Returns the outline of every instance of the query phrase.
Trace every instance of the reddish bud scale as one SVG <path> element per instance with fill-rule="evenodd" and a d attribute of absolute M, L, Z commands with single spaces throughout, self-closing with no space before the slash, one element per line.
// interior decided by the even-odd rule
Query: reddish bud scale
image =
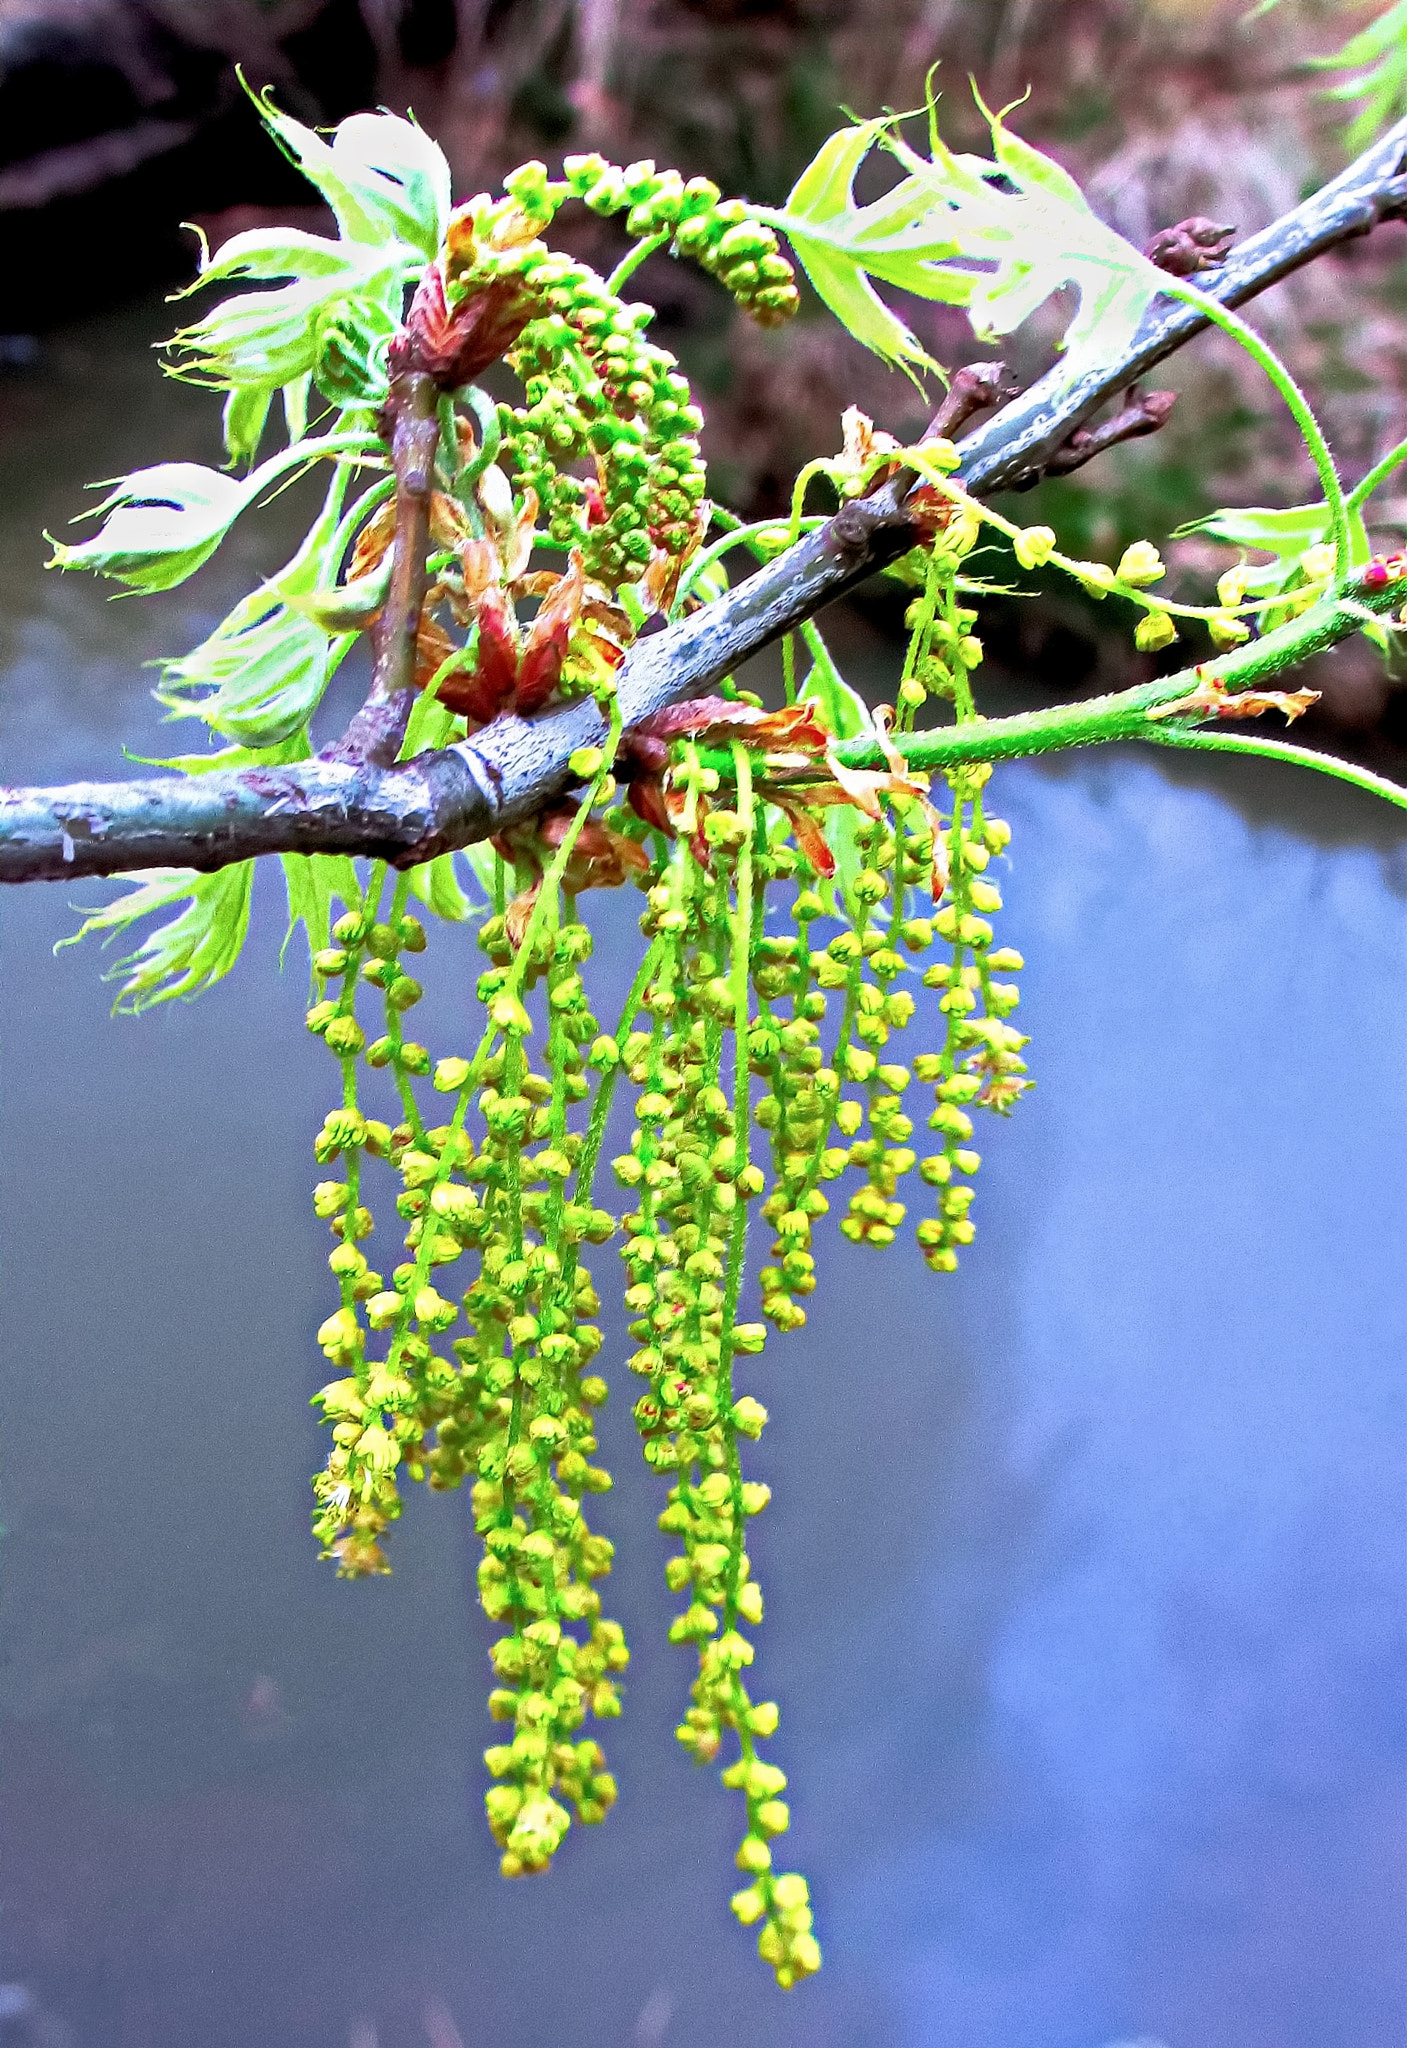
<path fill-rule="evenodd" d="M 580 615 L 584 586 L 580 554 L 573 555 L 570 567 L 551 594 L 545 598 L 528 632 L 517 676 L 515 708 L 524 717 L 541 708 L 558 686 L 571 632 Z"/>
<path fill-rule="evenodd" d="M 390 353 L 393 373 L 408 369 L 425 371 L 443 389 L 452 390 L 474 379 L 512 347 L 536 309 L 531 290 L 521 277 L 500 278 L 478 288 L 451 309 L 446 299 L 443 276 L 437 263 L 426 269 L 413 299 L 403 332 L 392 342 Z"/>
<path fill-rule="evenodd" d="M 453 711 L 481 724 L 489 722 L 513 696 L 517 684 L 519 653 L 516 623 L 507 597 L 501 587 L 493 583 L 484 590 L 477 605 L 478 645 L 474 670 L 450 675 L 441 686 L 440 701 Z"/>

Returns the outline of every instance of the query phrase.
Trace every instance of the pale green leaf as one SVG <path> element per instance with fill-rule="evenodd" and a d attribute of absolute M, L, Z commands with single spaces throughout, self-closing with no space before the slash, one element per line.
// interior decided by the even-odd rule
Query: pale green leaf
<path fill-rule="evenodd" d="M 827 729 L 835 738 L 846 739 L 874 731 L 873 722 L 867 705 L 840 673 L 820 632 L 808 621 L 802 627 L 802 635 L 812 656 L 812 665 L 797 694 L 801 700 L 814 702 Z"/>
<path fill-rule="evenodd" d="M 1199 532 L 1241 547 L 1270 550 L 1278 555 L 1299 551 L 1324 539 L 1328 529 L 1328 513 L 1323 504 L 1285 508 L 1254 507 L 1222 509 L 1179 527 L 1173 537 L 1180 538 Z"/>
<path fill-rule="evenodd" d="M 142 919 L 185 903 L 182 913 L 148 934 L 136 951 L 121 959 L 105 979 L 123 979 L 113 1011 L 133 1015 L 164 1001 L 193 998 L 232 970 L 246 937 L 255 862 L 250 860 L 207 874 L 188 869 L 160 869 L 113 878 L 137 884 L 130 892 L 87 917 L 79 932 L 59 945 L 68 946 L 93 933 L 104 934 L 108 942 Z"/>
<path fill-rule="evenodd" d="M 308 406 L 311 383 L 311 373 L 304 373 L 282 386 L 281 392 L 288 442 L 292 444 L 303 439 L 307 428 Z"/>
<path fill-rule="evenodd" d="M 255 749 L 269 748 L 304 730 L 337 667 L 356 638 L 352 631 L 329 640 L 330 628 L 297 609 L 324 577 L 335 574 L 343 547 L 341 511 L 347 472 L 337 471 L 321 513 L 293 558 L 273 580 L 243 597 L 208 638 L 186 656 L 165 662 L 156 698 L 175 717 L 199 717 L 213 730 Z"/>
<path fill-rule="evenodd" d="M 1261 578 L 1289 575 L 1306 549 L 1332 540 L 1332 522 L 1327 506 L 1320 504 L 1276 509 L 1257 507 L 1222 509 L 1176 529 L 1177 539 L 1197 532 L 1242 548 L 1268 551 L 1275 558 L 1271 564 L 1254 572 Z M 1363 566 L 1371 559 L 1371 548 L 1361 508 L 1350 505 L 1347 512 L 1350 566 Z M 1249 586 L 1256 589 L 1280 587 L 1274 580 Z"/>
<path fill-rule="evenodd" d="M 309 758 L 310 750 L 306 733 L 300 732 L 287 741 L 264 748 L 233 746 L 200 753 L 161 757 L 140 756 L 124 749 L 125 757 L 140 764 L 191 776 L 241 770 L 246 768 L 288 765 Z"/>
<path fill-rule="evenodd" d="M 415 124 L 388 114 L 357 113 L 337 126 L 330 144 L 314 131 L 278 110 L 265 95 L 259 102 L 262 116 L 284 151 L 322 193 L 335 214 L 343 237 L 353 242 L 376 244 L 394 239 L 430 258 L 439 250 L 451 204 L 451 182 L 448 162 L 433 140 Z"/>
<path fill-rule="evenodd" d="M 399 321 L 405 272 L 398 253 L 379 251 L 345 257 L 334 272 L 295 280 L 270 290 L 241 293 L 223 300 L 196 322 L 178 332 L 169 345 L 176 355 L 172 373 L 184 379 L 223 388 L 285 386 L 317 373 L 323 364 L 330 334 L 349 328 L 373 338 L 390 336 Z M 219 276 L 217 259 L 197 282 L 215 281 Z"/>
<path fill-rule="evenodd" d="M 166 590 L 181 583 L 206 561 L 263 484 L 258 474 L 241 479 L 188 462 L 164 463 L 127 476 L 89 517 L 108 515 L 102 529 L 88 541 L 72 545 L 56 543 L 49 567 L 92 570 L 147 592 Z"/>
<path fill-rule="evenodd" d="M 385 603 L 393 565 L 393 553 L 388 549 L 381 563 L 370 572 L 345 584 L 311 591 L 301 591 L 285 588 L 283 592 L 287 604 L 326 633 L 356 633 L 366 628 Z"/>
<path fill-rule="evenodd" d="M 256 456 L 265 427 L 273 396 L 273 386 L 242 386 L 231 391 L 226 401 L 223 418 L 223 430 L 225 445 L 232 462 L 250 462 Z"/>
<path fill-rule="evenodd" d="M 360 911 L 364 899 L 353 861 L 348 856 L 283 854 L 280 858 L 287 894 L 289 922 L 280 956 L 281 963 L 299 924 L 305 931 L 311 956 L 329 944 L 333 902 L 340 902 L 347 910 Z"/>
<path fill-rule="evenodd" d="M 493 901 L 496 887 L 499 858 L 487 841 L 477 841 L 459 850 L 462 858 L 466 861 L 489 901 Z"/>
<path fill-rule="evenodd" d="M 305 728 L 355 635 L 349 634 L 330 641 L 323 629 L 288 606 L 272 601 L 266 587 L 251 594 L 227 616 L 214 633 L 188 656 L 163 664 L 163 684 L 155 691 L 156 699 L 176 716 L 197 716 L 214 730 L 257 749 L 271 746 Z"/>
<path fill-rule="evenodd" d="M 462 922 L 474 915 L 479 907 L 464 891 L 456 871 L 456 855 L 450 852 L 410 870 L 410 893 L 426 906 L 433 914 L 448 921 Z"/>
<path fill-rule="evenodd" d="M 1323 504 L 1282 508 L 1224 508 L 1177 529 L 1175 538 L 1197 533 L 1239 548 L 1267 552 L 1271 560 L 1244 568 L 1243 581 L 1247 598 L 1265 600 L 1303 588 L 1309 578 L 1303 559 L 1309 549 L 1323 547 L 1334 539 L 1329 509 Z M 1350 567 L 1363 567 L 1371 560 L 1372 552 L 1360 504 L 1349 503 L 1346 510 Z M 1386 631 L 1376 616 L 1365 610 L 1360 631 L 1386 654 Z M 1268 631 L 1283 623 L 1287 614 L 1276 607 L 1259 614 L 1261 630 Z"/>
<path fill-rule="evenodd" d="M 856 206 L 852 186 L 858 167 L 884 131 L 885 123 L 870 121 L 831 135 L 796 183 L 783 214 L 777 217 L 819 296 L 853 336 L 885 360 L 936 368 L 908 327 L 879 299 L 865 273 L 870 266 L 856 252 L 884 250 L 886 229 L 900 233 L 906 224 L 886 200 L 869 209 Z"/>
<path fill-rule="evenodd" d="M 186 296 L 208 283 L 285 278 L 297 280 L 354 280 L 365 263 L 365 252 L 330 238 L 289 227 L 251 229 L 228 237 L 213 255 L 204 255 L 198 278 L 178 295 Z"/>
<path fill-rule="evenodd" d="M 789 238 L 823 298 L 855 335 L 888 360 L 918 362 L 923 354 L 903 323 L 877 300 L 867 280 L 885 281 L 922 297 L 966 307 L 975 332 L 985 340 L 1010 333 L 1063 287 L 1075 286 L 1080 298 L 1062 342 L 1077 368 L 1092 358 L 1109 359 L 1127 347 L 1150 302 L 1167 285 L 1165 275 L 1095 216 L 1071 176 L 985 109 L 992 137 L 992 159 L 953 154 L 933 131 L 930 156 L 914 151 L 890 121 L 868 121 L 833 135 L 799 181 L 785 209 L 764 215 Z M 905 174 L 892 190 L 866 207 L 855 204 L 854 173 L 876 145 L 891 151 Z"/>
<path fill-rule="evenodd" d="M 865 861 L 864 851 L 859 844 L 859 829 L 866 822 L 862 813 L 851 804 L 830 806 L 823 816 L 823 833 L 836 865 L 833 877 L 817 881 L 816 889 L 831 916 L 852 923 L 859 909 L 853 898 L 853 885 Z M 869 913 L 872 920 L 877 916 L 872 906 Z"/>

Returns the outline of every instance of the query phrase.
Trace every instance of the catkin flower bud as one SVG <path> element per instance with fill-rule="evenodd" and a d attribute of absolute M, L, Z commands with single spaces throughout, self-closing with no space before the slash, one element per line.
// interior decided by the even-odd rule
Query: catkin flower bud
<path fill-rule="evenodd" d="M 1146 540 L 1138 540 L 1127 547 L 1120 559 L 1115 572 L 1117 579 L 1139 589 L 1147 587 L 1165 576 L 1166 568 L 1156 547 Z"/>
<path fill-rule="evenodd" d="M 1142 652 L 1156 652 L 1173 643 L 1177 638 L 1177 630 L 1171 617 L 1165 612 L 1155 611 L 1145 614 L 1136 627 L 1134 638 L 1136 648 Z"/>

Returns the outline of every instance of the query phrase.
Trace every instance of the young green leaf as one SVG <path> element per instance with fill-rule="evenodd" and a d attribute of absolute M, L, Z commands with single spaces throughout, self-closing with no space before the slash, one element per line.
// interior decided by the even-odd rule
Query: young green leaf
<path fill-rule="evenodd" d="M 174 717 L 198 717 L 213 729 L 253 749 L 272 748 L 304 731 L 332 676 L 356 637 L 355 629 L 328 640 L 334 624 L 315 615 L 319 598 L 332 605 L 341 593 L 318 588 L 335 577 L 346 541 L 346 523 L 341 517 L 348 473 L 340 465 L 333 477 L 320 515 L 291 560 L 275 578 L 242 598 L 209 637 L 185 657 L 164 662 L 162 682 L 154 694 Z"/>
<path fill-rule="evenodd" d="M 292 560 L 266 584 L 244 596 L 198 648 L 164 665 L 156 699 L 177 719 L 197 719 L 249 748 L 273 748 L 303 732 L 359 629 L 335 610 L 346 593 L 334 584 L 350 532 L 366 505 L 382 493 L 378 484 L 342 519 L 348 472 L 338 464 L 323 507 Z"/>
<path fill-rule="evenodd" d="M 963 262 L 982 267 L 961 273 L 970 283 L 965 303 L 976 335 L 985 340 L 1009 334 L 1061 288 L 1074 284 L 1080 301 L 1060 343 L 1074 368 L 1093 358 L 1114 358 L 1128 346 L 1149 304 L 1167 282 L 1163 273 L 1094 214 L 1074 180 L 1050 159 L 1007 129 L 1002 116 L 982 107 L 992 137 L 993 159 L 952 154 L 933 131 L 931 158 L 920 157 L 894 132 L 887 144 L 921 189 L 927 190 L 951 241 L 956 242 Z M 922 261 L 941 268 L 946 259 L 935 255 Z M 896 271 L 893 282 L 907 281 Z"/>
<path fill-rule="evenodd" d="M 456 871 L 455 856 L 451 851 L 411 870 L 410 892 L 435 915 L 448 921 L 463 922 L 475 914 L 479 908 L 463 890 Z"/>
<path fill-rule="evenodd" d="M 353 912 L 361 910 L 363 897 L 353 861 L 345 856 L 284 854 L 280 856 L 288 902 L 289 922 L 280 954 L 281 965 L 297 926 L 303 926 L 311 956 L 328 945 L 334 900 Z"/>
<path fill-rule="evenodd" d="M 1254 594 L 1276 589 L 1291 574 L 1306 550 L 1326 543 L 1332 538 L 1329 510 L 1323 503 L 1278 509 L 1255 507 L 1222 509 L 1177 528 L 1175 539 L 1198 533 L 1243 548 L 1269 551 L 1275 559 L 1250 571 L 1247 589 Z M 1349 506 L 1350 566 L 1362 566 L 1371 559 L 1371 547 L 1360 508 Z"/>
<path fill-rule="evenodd" d="M 798 698 L 817 703 L 824 725 L 837 738 L 846 739 L 873 732 L 874 724 L 867 705 L 840 673 L 820 632 L 809 620 L 801 628 L 803 638 L 812 656 L 812 666 L 798 690 Z"/>
<path fill-rule="evenodd" d="M 1243 559 L 1233 572 L 1237 588 L 1228 594 L 1253 599 L 1288 596 L 1312 583 L 1322 583 L 1333 567 L 1332 524 L 1328 508 L 1323 504 L 1276 509 L 1256 507 L 1223 509 L 1176 529 L 1175 538 L 1198 533 L 1237 547 L 1268 552 L 1272 560 L 1255 566 Z M 1360 504 L 1348 501 L 1349 566 L 1362 567 L 1370 561 L 1372 552 Z M 1386 627 L 1369 612 L 1362 625 L 1363 634 L 1382 650 L 1387 651 Z M 1261 630 L 1272 630 L 1290 615 L 1276 607 L 1260 615 Z"/>
<path fill-rule="evenodd" d="M 885 121 L 870 121 L 833 133 L 798 180 L 782 213 L 767 216 L 786 234 L 819 296 L 851 333 L 885 361 L 923 368 L 937 368 L 906 324 L 878 298 L 865 272 L 874 270 L 870 260 L 904 239 L 914 220 L 930 210 L 926 196 L 903 187 L 867 207 L 857 206 L 852 189 L 860 164 L 888 130 Z"/>
<path fill-rule="evenodd" d="M 431 259 L 438 252 L 451 204 L 451 178 L 448 162 L 434 141 L 415 124 L 388 114 L 356 114 L 339 124 L 331 143 L 280 110 L 264 95 L 258 99 L 261 115 L 282 148 L 323 195 L 336 216 L 342 236 L 353 243 L 380 244 L 392 239 Z"/>
<path fill-rule="evenodd" d="M 312 379 L 310 373 L 304 373 L 283 386 L 281 392 L 288 442 L 292 444 L 301 440 L 306 433 L 309 397 Z"/>
<path fill-rule="evenodd" d="M 799 181 L 783 211 L 762 214 L 789 238 L 820 293 L 855 336 L 890 361 L 928 362 L 912 335 L 877 298 L 866 279 L 887 282 L 924 298 L 963 306 L 981 339 L 1008 334 L 1063 286 L 1076 285 L 1081 298 L 1062 341 L 1074 364 L 1115 355 L 1126 346 L 1151 300 L 1166 285 L 1165 275 L 1093 214 L 1074 180 L 1050 159 L 1008 130 L 1002 117 L 984 108 L 994 145 L 991 159 L 952 153 L 932 125 L 930 157 L 914 151 L 890 120 L 864 122 L 831 137 Z M 853 200 L 854 177 L 865 156 L 877 144 L 892 152 L 906 174 L 890 192 L 864 207 Z"/>
<path fill-rule="evenodd" d="M 192 289 L 226 280 L 292 274 L 292 281 L 270 290 L 242 293 L 222 301 L 191 326 L 179 330 L 168 346 L 176 353 L 169 372 L 186 381 L 227 389 L 253 385 L 271 390 L 315 374 L 323 361 L 329 332 L 350 322 L 374 337 L 389 337 L 398 323 L 407 271 L 404 252 L 394 247 L 366 250 L 308 235 L 257 231 L 232 238 L 205 266 Z M 313 262 L 308 252 L 312 247 L 327 253 Z"/>
<path fill-rule="evenodd" d="M 141 764 L 191 776 L 249 768 L 286 765 L 309 758 L 310 750 L 306 733 L 300 732 L 287 741 L 265 748 L 234 746 L 203 753 L 178 755 L 169 757 L 148 757 L 133 754 L 124 749 L 127 758 Z"/>
<path fill-rule="evenodd" d="M 231 391 L 225 405 L 223 419 L 223 432 L 226 449 L 233 463 L 250 462 L 256 456 L 273 398 L 273 386 L 242 386 Z"/>
<path fill-rule="evenodd" d="M 164 664 L 162 685 L 153 694 L 176 716 L 197 716 L 214 730 L 254 748 L 267 748 L 305 728 L 355 635 L 350 633 L 330 641 L 322 628 L 287 605 L 273 601 L 265 587 L 242 600 L 208 639 L 189 655 Z"/>
<path fill-rule="evenodd" d="M 114 1013 L 137 1014 L 164 1001 L 193 998 L 232 970 L 246 938 L 255 863 L 251 859 L 206 875 L 189 869 L 155 869 L 143 875 L 124 874 L 115 878 L 137 884 L 132 891 L 88 916 L 79 931 L 59 946 L 68 946 L 93 933 L 107 934 L 109 940 L 144 918 L 184 902 L 189 906 L 178 916 L 149 933 L 138 949 L 118 962 L 105 979 L 125 978 L 113 1005 Z"/>
<path fill-rule="evenodd" d="M 189 462 L 163 463 L 124 478 L 104 502 L 83 518 L 108 516 L 101 530 L 88 541 L 71 545 L 55 542 L 49 567 L 92 570 L 146 592 L 166 590 L 180 584 L 211 556 L 235 520 L 263 485 L 258 473 L 240 480 Z"/>

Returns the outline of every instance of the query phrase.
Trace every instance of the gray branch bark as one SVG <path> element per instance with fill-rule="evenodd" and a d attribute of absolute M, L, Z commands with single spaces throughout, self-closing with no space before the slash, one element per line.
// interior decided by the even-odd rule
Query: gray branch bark
<path fill-rule="evenodd" d="M 0 788 L 0 882 L 61 879 L 172 865 L 209 870 L 276 851 L 380 856 L 403 868 L 480 839 L 542 810 L 571 786 L 570 755 L 607 737 L 604 716 L 589 698 L 531 719 L 503 716 L 469 740 L 393 768 L 326 757 L 284 768 L 42 788 Z M 618 678 L 622 719 L 629 726 L 680 698 L 711 689 L 738 664 L 817 612 L 913 545 L 916 532 L 904 509 L 909 480 L 897 479 L 869 497 L 849 503 L 820 528 L 709 606 L 635 644 Z M 1193 306 L 1154 302 L 1125 354 L 1073 377 L 1060 365 L 961 441 L 959 478 L 972 493 L 985 496 L 1039 474 L 1072 431 L 1209 324 Z M 1223 265 L 1199 277 L 1204 291 L 1237 307 L 1315 257 L 1389 219 L 1407 219 L 1407 121 L 1402 121 L 1311 199 L 1231 251 Z"/>

